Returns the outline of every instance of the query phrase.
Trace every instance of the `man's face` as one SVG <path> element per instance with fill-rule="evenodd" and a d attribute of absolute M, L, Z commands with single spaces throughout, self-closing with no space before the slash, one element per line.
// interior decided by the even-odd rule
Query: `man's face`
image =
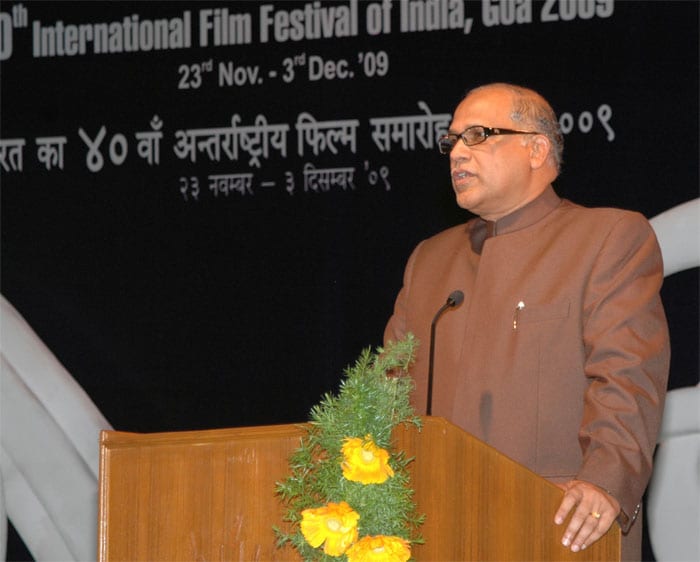
<path fill-rule="evenodd" d="M 493 135 L 478 145 L 466 146 L 460 138 L 450 152 L 450 165 L 452 182 L 458 205 L 488 220 L 497 220 L 535 198 L 542 190 L 541 186 L 534 185 L 531 168 L 529 135 Z M 463 100 L 456 109 L 449 132 L 459 134 L 472 125 L 520 130 L 522 125 L 513 122 L 510 116 L 512 109 L 512 95 L 506 90 L 493 88 L 476 91 Z"/>

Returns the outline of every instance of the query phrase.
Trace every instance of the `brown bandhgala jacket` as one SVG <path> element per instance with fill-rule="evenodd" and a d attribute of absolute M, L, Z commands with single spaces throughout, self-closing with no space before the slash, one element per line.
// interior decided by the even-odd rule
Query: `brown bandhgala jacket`
<path fill-rule="evenodd" d="M 477 218 L 421 242 L 410 256 L 393 314 L 385 330 L 385 342 L 399 339 L 411 331 L 421 342 L 411 373 L 416 385 L 412 400 L 419 414 L 426 410 L 430 323 L 451 292 L 458 289 L 464 292 L 464 303 L 443 313 L 436 327 L 432 415 L 443 416 L 545 478 L 559 483 L 575 478 L 591 482 L 617 498 L 624 510 L 619 519 L 623 532 L 623 557 L 640 558 L 641 524 L 633 525 L 652 469 L 652 458 L 663 408 L 670 357 L 668 330 L 659 294 L 663 278 L 662 258 L 655 235 L 647 220 L 638 213 L 616 209 L 588 209 L 562 199 L 549 187 L 539 198 L 494 224 Z"/>

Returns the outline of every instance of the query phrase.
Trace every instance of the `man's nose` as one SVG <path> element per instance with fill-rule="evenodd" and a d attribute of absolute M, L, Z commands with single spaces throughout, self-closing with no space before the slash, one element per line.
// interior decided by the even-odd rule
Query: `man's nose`
<path fill-rule="evenodd" d="M 451 162 L 456 163 L 465 160 L 469 160 L 471 157 L 471 149 L 460 140 L 452 147 L 449 157 Z"/>

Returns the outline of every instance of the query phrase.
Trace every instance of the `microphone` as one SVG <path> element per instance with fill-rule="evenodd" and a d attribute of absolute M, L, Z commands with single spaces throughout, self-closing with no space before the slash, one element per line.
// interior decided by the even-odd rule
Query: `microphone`
<path fill-rule="evenodd" d="M 460 290 L 454 290 L 448 297 L 445 303 L 437 312 L 434 317 L 431 324 L 428 375 L 427 405 L 426 410 L 427 415 L 432 415 L 432 400 L 433 378 L 434 361 L 435 339 L 435 333 L 437 321 L 448 308 L 453 308 L 458 306 L 464 301 L 464 293 Z"/>

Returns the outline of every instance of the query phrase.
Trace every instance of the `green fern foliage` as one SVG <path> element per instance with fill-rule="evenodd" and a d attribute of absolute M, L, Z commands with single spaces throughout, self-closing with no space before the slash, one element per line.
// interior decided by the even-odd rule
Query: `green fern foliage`
<path fill-rule="evenodd" d="M 395 451 L 392 442 L 392 431 L 400 424 L 412 424 L 420 428 L 420 418 L 415 415 L 409 401 L 413 382 L 406 374 L 418 343 L 411 333 L 406 338 L 375 350 L 365 349 L 354 364 L 346 369 L 337 394 L 326 393 L 310 413 L 310 420 L 300 446 L 289 458 L 290 476 L 277 484 L 276 491 L 286 509 L 285 521 L 289 522 L 290 531 L 286 533 L 275 527 L 279 547 L 290 542 L 306 561 L 346 560 L 345 555 L 334 557 L 308 544 L 300 530 L 303 510 L 322 506 L 330 502 L 347 502 L 360 516 L 358 527 L 359 537 L 381 535 L 396 536 L 415 544 L 423 541 L 417 533 L 423 519 L 416 511 L 407 467 L 411 461 L 402 451 Z M 394 475 L 381 484 L 365 484 L 344 478 L 342 467 L 343 456 L 342 447 L 346 438 L 370 436 L 376 445 L 388 451 Z"/>

